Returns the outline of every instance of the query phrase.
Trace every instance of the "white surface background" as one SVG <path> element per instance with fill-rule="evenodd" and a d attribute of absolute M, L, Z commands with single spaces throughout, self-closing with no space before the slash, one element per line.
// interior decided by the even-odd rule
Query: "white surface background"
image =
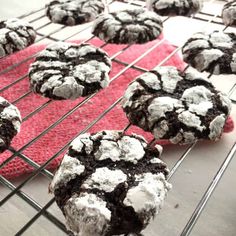
<path fill-rule="evenodd" d="M 49 0 L 0 0 L 0 19 L 3 20 L 4 20 L 11 17 L 16 17 L 26 13 L 44 6 L 45 4 L 49 2 Z"/>

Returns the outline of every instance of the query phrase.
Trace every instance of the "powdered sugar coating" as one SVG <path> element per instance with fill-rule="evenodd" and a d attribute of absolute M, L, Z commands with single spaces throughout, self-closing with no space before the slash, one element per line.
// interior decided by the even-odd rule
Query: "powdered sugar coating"
<path fill-rule="evenodd" d="M 180 108 L 183 107 L 183 106 L 180 101 L 174 98 L 169 97 L 165 96 L 167 97 L 158 97 L 152 100 L 152 101 L 148 107 L 148 110 L 147 110 L 149 114 L 148 120 L 152 126 L 157 120 L 158 120 L 161 118 L 166 117 L 165 114 L 166 112 L 170 112 L 176 109 L 176 108 Z M 158 106 L 158 110 L 157 108 Z"/>
<path fill-rule="evenodd" d="M 154 159 L 150 160 L 150 163 L 163 163 L 160 159 L 156 158 L 152 158 Z"/>
<path fill-rule="evenodd" d="M 84 193 L 79 195 L 75 193 L 66 203 L 64 208 L 66 220 L 66 225 L 68 229 L 74 232 L 74 235 L 81 236 L 89 236 L 93 235 L 96 236 L 105 235 L 106 232 L 109 226 L 109 222 L 111 218 L 111 212 L 106 206 L 106 202 L 94 194 Z"/>
<path fill-rule="evenodd" d="M 92 31 L 93 34 L 106 42 L 110 43 L 123 44 L 130 44 L 139 43 L 137 44 L 145 43 L 152 40 L 156 39 L 160 34 L 162 30 L 162 22 L 159 16 L 154 13 L 141 8 L 140 9 L 124 10 L 102 15 L 95 20 Z"/>
<path fill-rule="evenodd" d="M 189 108 L 189 111 L 198 115 L 200 115 L 205 116 L 207 113 L 209 109 L 213 108 L 213 105 L 211 101 L 212 92 L 210 90 L 203 86 L 195 86 L 184 91 L 181 100 L 185 102 Z"/>
<path fill-rule="evenodd" d="M 147 8 L 150 10 L 152 10 L 158 14 L 164 16 L 177 16 L 175 15 L 189 16 L 189 15 L 197 13 L 202 7 L 202 0 L 146 0 L 147 4 Z"/>
<path fill-rule="evenodd" d="M 187 126 L 191 128 L 192 127 L 193 127 L 202 132 L 202 131 L 207 128 L 203 125 L 200 124 L 202 123 L 200 117 L 189 111 L 184 111 L 182 112 L 178 115 L 178 117 L 179 121 L 186 125 Z"/>
<path fill-rule="evenodd" d="M 97 188 L 106 192 L 112 192 L 118 184 L 119 184 L 126 181 L 127 180 L 127 176 L 120 170 L 111 170 L 106 167 L 102 167 L 104 168 L 99 168 L 83 183 L 82 188 L 88 189 L 92 189 Z"/>
<path fill-rule="evenodd" d="M 2 97 L 0 97 L 0 153 L 4 151 L 10 144 L 11 141 L 16 134 L 20 132 L 21 120 L 21 116 L 19 110 L 15 106 L 11 104 L 6 100 Z"/>
<path fill-rule="evenodd" d="M 158 158 L 163 148 L 159 145 L 150 148 L 143 137 L 134 135 L 126 135 L 119 131 L 102 131 L 94 134 L 84 134 L 77 137 L 71 144 L 68 151 L 54 177 L 50 186 L 50 190 L 55 194 L 56 201 L 65 214 L 67 228 L 76 235 L 96 235 L 100 236 L 107 235 L 117 235 L 135 232 L 139 232 L 146 226 L 159 210 L 170 186 L 166 180 L 168 170 L 165 163 Z M 137 208 L 133 193 L 134 191 L 139 201 L 147 203 L 142 205 L 141 208 Z M 152 186 L 155 182 L 156 186 Z"/>
<path fill-rule="evenodd" d="M 95 154 L 95 158 L 98 160 L 104 160 L 109 158 L 110 159 L 114 161 L 124 160 L 126 161 L 133 162 L 134 164 L 143 157 L 145 153 L 144 150 L 144 142 L 142 143 L 138 140 L 135 138 L 130 137 L 126 136 L 127 137 L 123 137 L 117 142 L 110 140 L 102 140 L 98 150 Z"/>
<path fill-rule="evenodd" d="M 200 32 L 194 35 L 190 38 L 188 40 L 183 47 L 182 51 L 184 60 L 199 71 L 206 71 L 210 72 L 214 74 L 235 74 L 236 72 L 235 59 L 234 55 L 236 52 L 236 35 L 233 33 L 225 33 L 221 31 L 214 31 L 210 33 L 208 32 Z"/>
<path fill-rule="evenodd" d="M 85 134 L 80 135 L 80 138 L 78 139 L 73 140 L 71 144 L 70 144 L 72 149 L 76 151 L 77 152 L 81 152 L 83 148 L 85 150 L 86 154 L 90 154 L 92 152 L 93 148 L 93 142 L 90 138 L 90 134 L 87 133 Z"/>
<path fill-rule="evenodd" d="M 210 133 L 209 135 L 210 139 L 217 139 L 222 131 L 223 128 L 225 123 L 225 117 L 224 115 L 220 115 L 215 118 L 215 119 L 211 121 L 209 128 L 210 128 Z"/>
<path fill-rule="evenodd" d="M 154 217 L 158 213 L 162 206 L 168 190 L 170 190 L 171 186 L 166 180 L 163 174 L 162 173 L 158 174 L 144 173 L 145 174 L 135 176 L 136 181 L 138 185 L 128 190 L 126 197 L 123 202 L 127 206 L 132 206 L 135 210 L 137 212 L 144 215 L 144 222 L 147 223 L 150 221 L 150 217 Z M 148 215 L 144 213 L 149 212 L 151 213 Z"/>
<path fill-rule="evenodd" d="M 71 26 L 89 22 L 95 19 L 99 14 L 103 12 L 105 7 L 102 0 L 73 0 L 59 1 L 55 0 L 46 5 L 46 15 L 49 17 L 52 22 L 66 25 Z"/>
<path fill-rule="evenodd" d="M 160 72 L 163 76 L 162 80 L 162 84 L 163 90 L 164 90 L 169 93 L 173 93 L 174 89 L 175 90 L 177 83 L 183 79 L 177 72 L 176 74 L 176 70 L 171 68 L 171 67 L 167 69 L 168 68 L 162 67 L 160 67 L 159 70 Z"/>
<path fill-rule="evenodd" d="M 23 20 L 15 18 L 14 18 L 4 21 L 0 22 L 0 58 L 10 54 L 17 51 L 21 50 L 33 43 L 36 37 L 36 33 L 33 28 L 29 23 Z"/>
<path fill-rule="evenodd" d="M 63 42 L 59 42 L 50 45 L 37 56 L 34 63 L 32 63 L 29 72 L 31 87 L 33 91 L 47 97 L 58 100 L 67 99 L 75 99 L 82 96 L 86 96 L 108 86 L 109 82 L 109 78 L 108 74 L 111 68 L 111 62 L 108 56 L 104 51 L 89 44 L 76 44 Z"/>
<path fill-rule="evenodd" d="M 121 152 L 119 147 L 117 143 L 117 142 L 112 141 L 108 140 L 101 140 L 101 142 L 99 148 L 95 154 L 94 153 L 96 160 L 100 160 L 111 159 L 113 161 L 119 161 L 120 159 Z"/>
<path fill-rule="evenodd" d="M 125 136 L 118 140 L 118 144 L 120 148 L 121 151 L 122 149 L 120 159 L 123 160 L 131 162 L 135 164 L 141 159 L 144 157 L 145 153 L 145 152 L 144 148 L 147 146 L 146 143 L 141 141 L 135 137 L 134 137 Z"/>
<path fill-rule="evenodd" d="M 85 168 L 80 162 L 80 161 L 67 155 L 65 155 L 56 173 L 55 174 L 53 179 L 50 185 L 50 191 L 54 192 L 55 190 L 61 186 L 65 185 L 72 179 L 76 178 L 77 175 L 81 175 L 84 172 Z"/>
<path fill-rule="evenodd" d="M 183 72 L 178 71 L 175 67 L 158 67 L 140 76 L 128 86 L 123 99 L 123 108 L 127 116 L 131 123 L 153 133 L 156 139 L 168 139 L 173 143 L 177 143 L 184 144 L 191 143 L 199 139 L 203 139 L 218 140 L 221 136 L 226 119 L 229 115 L 231 108 L 231 103 L 229 98 L 224 94 L 216 90 L 208 79 L 194 70 Z M 149 78 L 146 84 L 146 79 L 150 74 L 153 81 L 156 77 L 156 84 L 160 85 L 160 89 L 152 89 Z M 168 82 L 167 78 L 175 80 L 173 83 Z M 167 87 L 170 83 L 170 88 Z M 222 117 L 220 119 L 215 117 Z"/>
<path fill-rule="evenodd" d="M 227 2 L 224 6 L 222 10 L 222 19 L 223 23 L 227 26 L 231 25 L 235 25 L 236 21 L 236 1 L 234 0 Z"/>

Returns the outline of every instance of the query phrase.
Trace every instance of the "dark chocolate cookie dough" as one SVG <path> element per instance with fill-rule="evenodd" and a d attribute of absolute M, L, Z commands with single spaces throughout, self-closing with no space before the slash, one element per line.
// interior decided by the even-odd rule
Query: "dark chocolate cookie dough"
<path fill-rule="evenodd" d="M 5 21 L 1 21 L 0 24 L 0 58 L 11 54 L 15 52 L 23 49 L 33 43 L 36 37 L 36 33 L 33 28 L 33 27 L 29 25 L 29 23 L 20 19 L 14 18 L 13 19 L 9 19 Z"/>
<path fill-rule="evenodd" d="M 127 116 L 131 123 L 140 127 L 146 131 L 152 132 L 156 139 L 168 139 L 170 142 L 183 144 L 192 143 L 199 139 L 218 140 L 222 133 L 224 125 L 231 109 L 231 103 L 228 97 L 216 90 L 209 80 L 195 70 L 184 72 L 179 71 L 174 67 L 169 66 L 165 67 L 158 67 L 151 71 L 143 74 L 128 86 L 123 99 L 123 108 Z"/>
<path fill-rule="evenodd" d="M 102 0 L 78 0 L 56 1 L 58 0 L 50 2 L 47 6 L 46 4 L 46 14 L 52 22 L 66 25 L 71 26 L 85 23 L 94 20 L 99 14 L 103 12 L 105 7 Z"/>
<path fill-rule="evenodd" d="M 159 16 L 153 12 L 142 9 L 134 9 L 132 10 L 125 10 L 102 15 L 95 20 L 92 32 L 93 34 L 106 42 L 110 43 L 121 44 L 142 44 L 155 39 L 159 36 L 162 31 L 162 22 Z"/>
<path fill-rule="evenodd" d="M 162 150 L 161 146 L 149 147 L 146 142 L 141 136 L 133 135 L 126 135 L 116 131 L 102 131 L 91 135 L 87 133 L 81 135 L 72 142 L 67 153 L 64 157 L 50 185 L 50 191 L 54 193 L 58 205 L 65 216 L 67 228 L 76 235 L 81 236 L 109 236 L 133 233 L 138 233 L 147 226 L 150 221 L 159 211 L 162 205 L 167 192 L 171 186 L 166 180 L 168 170 L 165 163 L 158 158 Z"/>
<path fill-rule="evenodd" d="M 236 35 L 233 33 L 225 33 L 221 31 L 214 31 L 210 33 L 206 32 L 200 32 L 195 34 L 187 40 L 183 47 L 182 51 L 184 60 L 189 64 L 195 68 L 200 71 L 206 71 L 215 74 L 236 74 Z"/>
<path fill-rule="evenodd" d="M 18 109 L 13 105 L 8 102 L 8 101 L 1 97 L 0 98 L 0 153 L 1 153 L 10 145 L 11 141 L 16 134 L 20 131 L 21 119 L 20 113 Z"/>
<path fill-rule="evenodd" d="M 58 42 L 50 45 L 37 56 L 34 63 L 31 64 L 29 72 L 30 83 L 33 91 L 49 98 L 57 100 L 70 99 L 75 99 L 82 96 L 86 96 L 95 92 L 109 85 L 109 78 L 108 74 L 111 68 L 111 61 L 108 56 L 104 51 L 89 44 L 78 44 L 62 42 Z"/>
<path fill-rule="evenodd" d="M 147 0 L 147 5 L 148 9 L 152 10 L 158 14 L 164 16 L 179 16 L 177 15 L 185 16 L 189 16 L 189 15 L 197 13 L 201 8 L 202 6 L 202 0 Z"/>
<path fill-rule="evenodd" d="M 232 1 L 230 1 L 224 5 L 222 12 L 222 17 L 223 23 L 227 26 L 231 25 L 235 25 L 236 23 L 236 1 L 234 0 Z"/>

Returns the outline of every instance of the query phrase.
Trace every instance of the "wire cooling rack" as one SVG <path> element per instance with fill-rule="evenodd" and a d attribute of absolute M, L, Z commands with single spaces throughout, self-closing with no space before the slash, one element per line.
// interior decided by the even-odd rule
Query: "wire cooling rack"
<path fill-rule="evenodd" d="M 232 189 L 235 184 L 236 163 L 234 158 L 236 151 L 235 137 L 236 131 L 229 134 L 225 134 L 221 141 L 216 143 L 201 142 L 186 146 L 172 146 L 164 147 L 164 152 L 162 157 L 171 169 L 169 179 L 173 185 L 173 189 L 169 194 L 164 207 L 156 219 L 144 232 L 144 236 L 159 236 L 192 235 L 203 236 L 208 235 L 217 236 L 222 235 L 235 236 L 236 228 L 235 224 L 236 200 L 236 195 Z M 98 115 L 82 129 L 78 127 L 76 134 L 71 136 L 46 162 L 40 165 L 34 161 L 33 157 L 24 152 L 36 143 L 42 141 L 48 133 L 57 128 L 71 116 L 77 112 L 86 108 L 99 92 L 76 102 L 74 107 L 69 107 L 65 113 L 55 119 L 42 130 L 18 148 L 12 146 L 6 151 L 10 156 L 0 164 L 0 169 L 5 167 L 15 159 L 19 158 L 34 169 L 33 173 L 11 180 L 0 175 L 0 195 L 1 199 L 0 206 L 0 235 L 67 235 L 68 233 L 63 223 L 64 221 L 62 214 L 58 209 L 52 196 L 47 193 L 47 187 L 54 174 L 47 168 L 51 161 L 64 153 L 70 142 L 78 135 L 88 131 L 108 115 L 121 102 L 121 96 L 112 102 L 105 110 L 99 111 Z M 163 64 L 180 51 L 182 45 L 191 34 L 202 29 L 219 29 L 228 32 L 235 32 L 235 28 L 223 26 L 220 14 L 224 1 L 205 1 L 205 5 L 201 12 L 192 17 L 163 17 L 164 23 L 164 35 L 171 43 L 175 45 L 176 49 L 163 59 L 159 66 Z M 37 31 L 37 38 L 35 44 L 64 40 L 62 41 L 77 39 L 82 37 L 84 42 L 92 43 L 94 38 L 90 33 L 91 23 L 71 28 L 51 23 L 45 16 L 44 7 L 19 17 L 30 22 Z M 113 63 L 119 64 L 121 69 L 111 77 L 111 83 L 115 83 L 124 74 L 131 69 L 141 73 L 148 70 L 136 64 L 141 60 L 149 56 L 150 52 L 161 46 L 165 39 L 162 39 L 155 44 L 130 63 L 117 58 L 134 46 L 117 46 L 118 50 L 111 56 Z M 229 95 L 233 103 L 232 116 L 235 117 L 236 111 L 236 75 L 224 76 L 216 76 L 208 75 L 216 87 Z M 23 116 L 23 122 L 31 122 L 34 126 L 32 119 L 43 111 L 46 116 L 50 109 L 46 109 L 55 102 L 38 97 L 43 100 L 40 105 L 33 108 L 31 112 Z M 114 1 L 109 5 L 110 9 L 133 7 L 144 7 L 146 3 L 139 1 Z M 3 87 L 0 83 L 0 97 L 3 93 L 5 98 L 14 86 L 28 79 L 27 74 L 23 74 Z M 36 54 L 26 57 L 22 60 L 6 67 L 0 73 L 0 77 L 31 61 Z M 11 102 L 17 105 L 23 102 L 31 96 L 36 96 L 29 90 L 18 94 Z M 107 44 L 103 43 L 99 46 L 106 51 Z M 128 130 L 130 126 L 127 122 L 124 126 L 124 130 Z"/>

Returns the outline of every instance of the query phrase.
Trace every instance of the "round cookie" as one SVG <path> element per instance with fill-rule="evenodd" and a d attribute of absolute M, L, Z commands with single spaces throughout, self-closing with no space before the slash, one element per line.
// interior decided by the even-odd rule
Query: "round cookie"
<path fill-rule="evenodd" d="M 210 33 L 204 32 L 200 32 L 195 34 L 190 38 L 186 42 L 183 47 L 182 50 L 184 61 L 188 63 L 195 68 L 200 71 L 206 71 L 215 74 L 236 74 L 236 35 L 233 33 L 226 33 L 219 31 L 215 31 Z"/>
<path fill-rule="evenodd" d="M 188 16 L 192 14 L 199 12 L 202 7 L 202 0 L 147 0 L 147 8 L 150 10 L 152 10 L 158 14 L 164 16 Z"/>
<path fill-rule="evenodd" d="M 102 131 L 90 135 L 89 133 L 81 135 L 70 144 L 68 152 L 64 157 L 48 189 L 54 193 L 56 201 L 66 218 L 66 225 L 68 229 L 78 236 L 92 235 L 95 236 L 107 236 L 133 233 L 137 234 L 147 226 L 150 221 L 159 211 L 164 201 L 166 195 L 171 186 L 166 180 L 167 175 L 169 172 L 165 163 L 158 158 L 162 150 L 162 146 L 149 147 L 146 142 L 141 136 L 133 135 L 126 135 L 118 131 Z"/>
<path fill-rule="evenodd" d="M 104 11 L 105 7 L 102 1 L 103 0 L 78 0 L 56 1 L 58 0 L 50 2 L 47 6 L 46 4 L 46 14 L 52 22 L 70 26 L 81 24 L 94 20 L 98 15 Z"/>
<path fill-rule="evenodd" d="M 36 33 L 32 26 L 28 25 L 30 24 L 20 19 L 14 18 L 13 19 L 9 19 L 5 21 L 1 21 L 0 24 L 0 58 L 11 54 L 15 52 L 23 49 L 33 43 L 36 37 Z"/>
<path fill-rule="evenodd" d="M 108 43 L 123 44 L 142 44 L 154 40 L 159 36 L 162 31 L 162 22 L 159 16 L 153 12 L 151 12 L 141 8 L 137 9 L 119 11 L 108 14 L 102 15 L 95 20 L 92 31 L 93 34 L 98 37 L 102 40 Z"/>
<path fill-rule="evenodd" d="M 186 72 L 179 72 L 176 67 L 167 66 L 165 67 L 158 67 L 151 71 L 141 75 L 133 82 L 128 86 L 123 99 L 123 108 L 127 116 L 131 123 L 142 128 L 146 131 L 152 132 L 156 139 L 166 139 L 175 144 L 177 143 L 184 144 L 192 143 L 199 139 L 218 140 L 222 134 L 224 125 L 231 109 L 231 103 L 228 97 L 216 90 L 209 80 L 195 70 L 190 70 Z"/>
<path fill-rule="evenodd" d="M 9 145 L 10 145 L 11 141 L 16 134 L 20 131 L 21 119 L 20 113 L 18 109 L 13 105 L 11 104 L 6 100 L 4 98 L 0 97 L 0 153 L 1 153 L 6 150 Z"/>
<path fill-rule="evenodd" d="M 222 19 L 223 23 L 227 26 L 231 25 L 235 25 L 236 23 L 236 1 L 234 0 L 232 1 L 230 1 L 224 5 L 222 12 Z"/>
<path fill-rule="evenodd" d="M 106 52 L 89 44 L 77 44 L 62 42 L 58 42 L 48 46 L 46 49 L 39 53 L 35 60 L 31 65 L 29 71 L 30 84 L 33 91 L 49 98 L 57 100 L 70 99 L 75 99 L 82 96 L 86 96 L 95 92 L 109 85 L 109 78 L 108 74 L 111 68 L 111 61 Z"/>

